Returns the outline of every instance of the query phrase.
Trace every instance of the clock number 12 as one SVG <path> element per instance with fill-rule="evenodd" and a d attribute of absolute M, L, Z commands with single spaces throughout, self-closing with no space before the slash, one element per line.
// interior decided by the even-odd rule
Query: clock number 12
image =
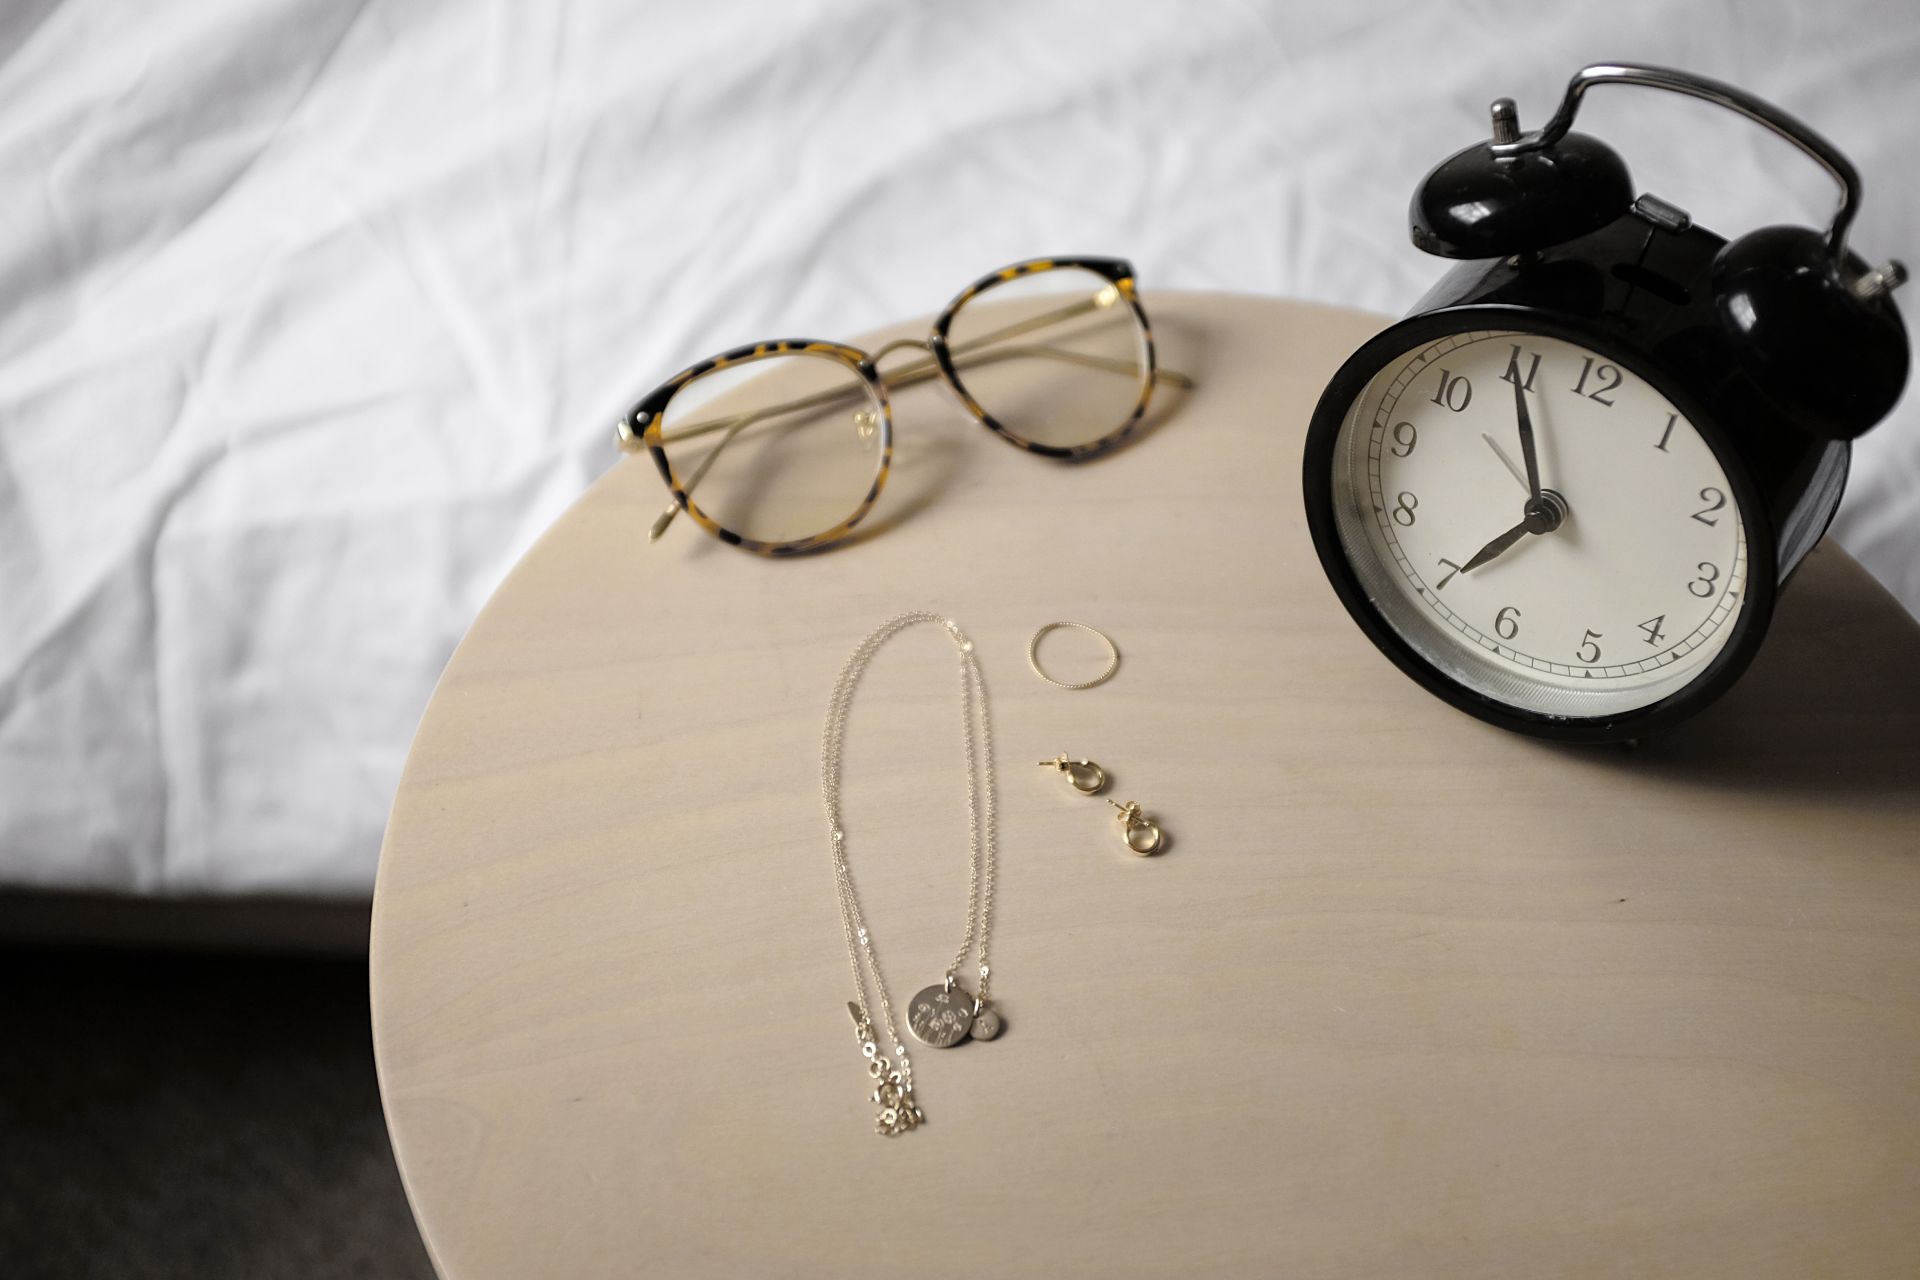
<path fill-rule="evenodd" d="M 1584 357 L 1582 373 L 1573 391 L 1607 407 L 1612 407 L 1615 401 L 1606 398 L 1606 394 L 1615 390 L 1622 384 L 1623 376 L 1618 366 L 1607 363 L 1596 364 L 1592 356 Z M 1590 391 L 1586 388 L 1591 375 L 1595 383 L 1594 389 Z"/>

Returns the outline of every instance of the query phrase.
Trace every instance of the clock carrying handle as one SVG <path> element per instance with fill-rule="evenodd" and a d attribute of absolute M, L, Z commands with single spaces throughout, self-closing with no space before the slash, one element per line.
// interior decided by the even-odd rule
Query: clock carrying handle
<path fill-rule="evenodd" d="M 1570 131 L 1585 91 L 1599 84 L 1615 83 L 1662 89 L 1717 104 L 1759 124 L 1791 144 L 1822 167 L 1841 188 L 1841 202 L 1824 237 L 1836 270 L 1843 267 L 1847 235 L 1861 199 L 1861 181 L 1853 164 L 1823 136 L 1783 110 L 1732 85 L 1700 75 L 1644 64 L 1596 64 L 1581 69 L 1569 82 L 1559 108 L 1544 127 L 1507 141 L 1496 136 L 1491 146 L 1494 157 L 1515 157 L 1554 146 Z"/>

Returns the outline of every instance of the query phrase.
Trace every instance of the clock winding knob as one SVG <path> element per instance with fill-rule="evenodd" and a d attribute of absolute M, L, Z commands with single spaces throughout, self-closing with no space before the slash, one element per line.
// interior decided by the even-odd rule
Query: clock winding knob
<path fill-rule="evenodd" d="M 1853 281 L 1850 287 L 1855 296 L 1862 301 L 1869 301 L 1887 294 L 1904 284 L 1908 278 L 1907 268 L 1900 260 L 1890 260 L 1884 264 L 1864 273 Z"/>
<path fill-rule="evenodd" d="M 1503 97 L 1493 101 L 1490 108 L 1492 131 L 1492 141 L 1496 144 L 1508 144 L 1518 141 L 1520 134 L 1516 103 L 1510 98 Z"/>

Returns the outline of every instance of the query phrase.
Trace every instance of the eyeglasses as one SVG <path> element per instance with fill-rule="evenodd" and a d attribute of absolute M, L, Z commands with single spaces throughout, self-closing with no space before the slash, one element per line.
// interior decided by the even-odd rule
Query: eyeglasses
<path fill-rule="evenodd" d="M 871 353 L 839 343 L 799 339 L 742 346 L 688 368 L 641 399 L 616 427 L 622 450 L 650 452 L 673 498 L 650 530 L 657 541 L 681 510 L 719 540 L 762 554 L 786 555 L 817 550 L 844 539 L 874 508 L 891 468 L 894 439 L 888 391 L 940 378 L 975 420 L 1022 449 L 1051 458 L 1080 461 L 1108 452 L 1135 434 L 1159 382 L 1192 387 L 1185 374 L 1157 368 L 1151 331 L 1128 262 L 1105 258 L 1056 258 L 1023 262 L 992 273 L 962 291 L 936 319 L 927 338 L 892 340 Z M 882 357 L 911 348 L 924 354 L 887 374 L 877 368 Z"/>

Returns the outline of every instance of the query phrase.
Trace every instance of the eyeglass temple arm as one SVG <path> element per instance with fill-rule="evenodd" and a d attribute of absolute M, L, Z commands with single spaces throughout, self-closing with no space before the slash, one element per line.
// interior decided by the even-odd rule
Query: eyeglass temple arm
<path fill-rule="evenodd" d="M 839 388 L 772 405 L 750 412 L 677 428 L 670 437 L 662 431 L 661 441 L 673 443 L 718 431 L 726 433 L 701 460 L 681 487 L 681 492 L 690 495 L 727 445 L 745 428 L 755 423 L 805 409 L 855 399 L 864 393 L 864 388 Z M 649 531 L 649 541 L 658 541 L 681 509 L 675 500 L 658 516 Z"/>
<path fill-rule="evenodd" d="M 688 424 L 661 435 L 662 443 L 675 443 L 719 430 L 746 425 L 785 413 L 832 403 L 839 399 L 857 399 L 862 392 L 849 386 L 771 405 L 750 413 Z M 1053 325 L 1103 306 L 1095 298 L 1021 321 L 948 348 L 956 358 L 1013 336 Z M 1055 357 L 1115 372 L 1138 372 L 1135 363 L 1046 347 L 1023 347 L 1009 350 L 1005 355 L 1026 354 Z M 938 364 L 930 355 L 882 377 L 888 387 L 909 387 L 938 376 Z M 876 361 L 893 350 L 926 346 L 921 339 L 899 339 L 881 346 L 870 358 Z M 1157 368 L 1154 377 L 1189 389 L 1195 384 L 1189 376 L 1173 369 Z"/>
<path fill-rule="evenodd" d="M 1118 294 L 1110 288 L 1057 311 L 1044 313 L 982 335 L 963 343 L 951 345 L 949 350 L 956 358 L 1001 340 L 1059 323 L 1090 311 L 1110 307 Z M 1155 380 L 1163 379 L 1190 390 L 1194 385 L 1193 379 L 1183 373 L 1170 369 L 1156 367 Z M 1108 366 L 1119 372 L 1138 372 L 1138 366 L 1130 362 L 1109 361 Z M 908 376 L 922 368 L 938 368 L 930 358 L 916 366 L 908 366 L 899 372 Z M 1036 348 L 1031 350 L 1050 352 L 1054 349 Z"/>
<path fill-rule="evenodd" d="M 661 435 L 662 443 L 677 443 L 717 431 L 728 430 L 729 438 L 748 425 L 792 412 L 842 401 L 856 401 L 863 393 L 859 387 L 845 387 L 814 394 L 737 415 L 680 426 Z M 1022 356 L 1054 359 L 1104 371 L 1127 374 L 1139 371 L 1135 362 L 1046 346 L 1024 344 L 981 353 L 978 359 L 967 363 L 982 364 Z M 903 367 L 882 377 L 888 388 L 908 387 L 933 379 L 939 374 L 937 363 L 929 358 Z M 1192 378 L 1177 371 L 1157 368 L 1155 377 L 1189 389 L 1194 385 Z M 967 354 L 972 355 L 975 344 L 969 344 Z M 904 341 L 901 346 L 920 344 L 913 341 Z M 885 354 L 887 347 L 875 355 Z"/>
<path fill-rule="evenodd" d="M 674 442 L 724 429 L 727 433 L 703 459 L 682 486 L 682 491 L 690 494 L 726 445 L 747 426 L 785 413 L 840 400 L 853 400 L 862 393 L 856 388 L 820 393 L 749 413 L 680 428 L 670 437 Z M 1107 372 L 1130 373 L 1138 371 L 1133 362 L 1045 346 L 1022 345 L 981 353 L 978 363 L 1021 357 L 1056 359 Z M 909 366 L 886 379 L 891 385 L 905 386 L 932 379 L 937 370 L 930 361 L 918 366 Z M 658 540 L 681 509 L 676 501 L 663 510 L 650 529 L 649 541 Z M 1156 373 L 1179 385 L 1190 388 L 1194 383 L 1186 375 L 1169 370 Z"/>
<path fill-rule="evenodd" d="M 1110 287 L 1060 309 L 1039 314 L 978 336 L 966 342 L 949 345 L 949 353 L 956 357 L 1010 337 L 1047 327 L 1085 313 L 1110 306 L 1118 297 L 1117 292 Z M 892 385 L 911 386 L 938 373 L 938 362 L 930 356 L 917 363 L 905 366 L 885 378 Z M 870 359 L 875 364 L 891 351 L 915 348 L 931 351 L 928 339 L 902 338 L 888 342 L 871 354 Z"/>
<path fill-rule="evenodd" d="M 726 434 L 701 460 L 683 484 L 681 492 L 690 494 L 733 438 L 760 415 L 742 415 L 727 430 Z M 670 504 L 650 527 L 649 542 L 656 541 L 664 532 L 680 509 L 677 501 Z"/>
<path fill-rule="evenodd" d="M 859 398 L 864 389 L 851 387 L 820 392 L 746 413 L 678 427 L 670 436 L 662 431 L 661 441 L 675 443 L 717 431 L 728 433 L 702 460 L 680 489 L 689 495 L 728 443 L 749 425 L 791 412 Z M 1023 320 L 948 348 L 955 357 L 970 355 L 1004 339 L 1050 326 L 1111 304 L 1097 295 L 1072 305 Z M 1138 373 L 1137 363 L 1050 347 L 1024 345 L 984 354 L 989 361 L 1024 355 L 1058 359 L 1088 367 L 1118 373 Z M 937 360 L 930 355 L 883 377 L 888 386 L 905 387 L 933 379 L 940 372 Z M 663 511 L 650 528 L 649 541 L 659 540 L 681 509 L 676 500 Z M 1153 377 L 1190 390 L 1196 384 L 1187 374 L 1168 368 L 1156 368 Z M 900 340 L 883 346 L 871 357 L 876 360 L 892 349 L 925 345 L 918 340 Z"/>

